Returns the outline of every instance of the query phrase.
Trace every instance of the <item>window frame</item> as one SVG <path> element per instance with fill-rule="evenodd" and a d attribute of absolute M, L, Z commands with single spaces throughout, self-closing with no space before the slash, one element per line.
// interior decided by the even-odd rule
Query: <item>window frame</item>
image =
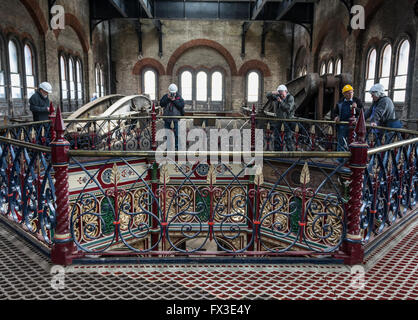
<path fill-rule="evenodd" d="M 378 78 L 376 79 L 378 83 L 382 83 L 381 79 L 388 79 L 388 84 L 389 85 L 385 86 L 387 96 L 391 98 L 392 100 L 393 89 L 392 91 L 393 80 L 392 82 L 394 67 L 393 69 L 393 64 L 394 48 L 391 42 L 386 40 L 387 41 L 383 41 L 380 51 L 379 59 Z M 383 78 L 382 72 L 383 74 L 383 65 L 384 55 L 387 47 L 388 47 L 390 46 L 389 68 L 389 75 L 384 77 Z"/>
<path fill-rule="evenodd" d="M 195 98 L 196 94 L 194 87 L 195 87 L 195 70 L 191 68 L 187 67 L 179 68 L 178 75 L 179 91 L 181 95 L 185 102 L 190 104 L 194 101 L 197 99 Z M 183 93 L 182 76 L 182 74 L 185 72 L 190 72 L 191 74 L 191 100 L 188 100 L 184 99 Z"/>
<path fill-rule="evenodd" d="M 324 61 L 323 60 L 320 64 L 319 71 L 319 75 L 322 76 L 326 75 L 327 73 L 327 63 Z M 325 68 L 325 72 L 323 73 L 322 74 L 322 69 Z"/>
<path fill-rule="evenodd" d="M 210 73 L 209 70 L 202 68 L 200 68 L 195 70 L 194 85 L 195 96 L 194 96 L 196 103 L 208 103 L 209 101 L 210 94 L 209 81 L 210 77 L 209 76 Z M 197 95 L 197 77 L 200 72 L 203 72 L 206 76 L 206 99 L 204 100 L 198 100 Z"/>
<path fill-rule="evenodd" d="M 343 72 L 343 61 L 342 56 L 338 56 L 336 60 L 335 59 L 334 71 L 334 75 L 341 75 Z M 339 62 L 340 64 L 340 71 L 341 72 L 337 73 L 337 68 Z"/>
<path fill-rule="evenodd" d="M 245 101 L 247 106 L 254 104 L 256 105 L 258 104 L 262 104 L 263 99 L 262 94 L 263 90 L 263 85 L 264 81 L 263 74 L 260 70 L 256 69 L 251 69 L 247 71 L 245 78 L 245 87 L 244 85 L 245 91 Z M 248 99 L 248 87 L 249 75 L 253 72 L 254 72 L 258 74 L 259 86 L 258 91 L 258 100 L 255 102 L 249 102 Z"/>
<path fill-rule="evenodd" d="M 410 70 L 411 62 L 411 55 L 413 51 L 413 45 L 411 39 L 407 36 L 401 36 L 394 47 L 395 51 L 394 64 L 392 78 L 393 83 L 392 92 L 393 100 L 394 104 L 401 104 L 405 105 L 408 104 L 410 92 L 409 87 L 411 74 Z M 405 42 L 408 42 L 409 46 L 409 50 L 407 62 L 408 63 L 407 70 L 407 74 L 399 75 L 400 50 Z M 399 89 L 395 88 L 397 78 L 402 76 L 406 76 L 406 81 L 405 88 Z M 395 101 L 395 93 L 401 91 L 405 91 L 405 98 L 403 102 L 399 101 Z"/>
<path fill-rule="evenodd" d="M 0 72 L 3 72 L 3 77 L 4 85 L 3 83 L 4 89 L 4 97 L 0 99 L 0 103 L 6 104 L 8 100 L 9 95 L 8 88 L 8 78 L 7 65 L 8 65 L 6 56 L 7 56 L 6 48 L 5 44 L 5 40 L 2 34 L 0 32 Z"/>
<path fill-rule="evenodd" d="M 7 40 L 7 46 L 8 78 L 9 82 L 8 82 L 10 90 L 10 100 L 18 103 L 23 102 L 25 97 L 24 91 L 24 77 L 25 79 L 22 61 L 25 58 L 22 54 L 22 49 L 21 44 L 19 40 L 15 35 L 10 35 Z M 10 58 L 9 45 L 10 42 L 13 42 L 16 48 L 16 54 L 18 73 L 12 73 L 11 70 Z M 20 98 L 13 98 L 13 88 L 18 88 L 12 84 L 12 74 L 18 74 L 19 76 L 20 84 L 19 89 L 20 87 Z"/>
<path fill-rule="evenodd" d="M 366 60 L 365 59 L 364 86 L 364 95 L 363 99 L 366 104 L 371 104 L 372 102 L 366 100 L 367 96 L 369 93 L 367 89 L 367 81 L 373 80 L 374 85 L 375 84 L 377 80 L 379 72 L 379 59 L 380 53 L 377 47 L 375 46 L 370 46 L 367 51 Z M 376 55 L 375 59 L 374 72 L 373 78 L 369 78 L 370 64 L 370 60 L 371 54 L 374 50 Z"/>
<path fill-rule="evenodd" d="M 326 64 L 326 75 L 333 75 L 335 71 L 335 68 L 334 59 L 330 58 Z M 331 73 L 329 70 L 330 64 L 332 64 L 332 68 Z"/>
<path fill-rule="evenodd" d="M 226 80 L 226 76 L 224 70 L 215 67 L 210 70 L 208 82 L 209 87 L 208 96 L 209 98 L 210 96 L 210 103 L 217 104 L 224 104 L 225 102 L 226 96 L 225 92 Z M 218 72 L 221 74 L 222 80 L 222 89 L 221 100 L 215 100 L 217 101 L 212 100 L 213 95 L 212 78 L 214 73 L 215 73 Z"/>
<path fill-rule="evenodd" d="M 28 88 L 33 89 L 35 93 L 36 91 L 38 86 L 39 86 L 37 73 L 38 75 L 37 57 L 35 48 L 31 41 L 30 41 L 26 39 L 23 42 L 23 60 L 24 64 L 22 68 L 23 69 L 24 69 L 24 94 L 27 100 L 31 99 L 30 98 L 28 94 Z M 27 79 L 28 75 L 26 73 L 26 62 L 25 49 L 26 45 L 30 49 L 32 56 L 32 65 L 34 81 L 34 87 L 28 87 Z"/>
<path fill-rule="evenodd" d="M 155 100 L 154 100 L 150 97 L 151 100 L 154 101 L 159 101 L 159 75 L 158 70 L 152 67 L 146 67 L 142 69 L 141 76 L 141 90 L 143 94 L 147 94 L 145 92 L 145 73 L 149 71 L 152 71 L 155 75 Z"/>
<path fill-rule="evenodd" d="M 75 61 L 75 65 L 76 71 L 75 75 L 76 77 L 75 81 L 76 85 L 76 98 L 77 104 L 78 106 L 82 106 L 84 103 L 84 85 L 83 64 L 80 58 L 76 56 Z M 78 72 L 80 72 L 81 90 L 78 89 L 78 84 L 79 84 L 77 76 L 78 76 Z M 78 63 L 80 67 L 80 70 L 78 70 Z"/>

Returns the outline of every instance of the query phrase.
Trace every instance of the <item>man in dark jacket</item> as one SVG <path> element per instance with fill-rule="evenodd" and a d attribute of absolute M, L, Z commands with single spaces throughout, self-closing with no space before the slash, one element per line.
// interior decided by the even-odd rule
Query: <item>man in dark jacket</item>
<path fill-rule="evenodd" d="M 402 128 L 402 122 L 397 118 L 394 105 L 391 99 L 386 96 L 384 87 L 380 84 L 375 84 L 370 91 L 371 96 L 372 94 L 373 103 L 365 115 L 366 120 L 370 118 L 371 126 L 381 126 L 391 128 Z"/>
<path fill-rule="evenodd" d="M 348 122 L 353 112 L 356 119 L 357 119 L 361 111 L 364 107 L 362 101 L 358 98 L 354 96 L 354 90 L 351 85 L 347 84 L 342 90 L 343 96 L 344 94 L 344 99 L 337 104 L 334 113 L 336 115 L 335 120 L 337 122 Z M 344 151 L 348 150 L 348 144 L 349 126 L 345 124 L 340 124 L 337 126 L 337 130 L 338 142 L 337 151 Z"/>
<path fill-rule="evenodd" d="M 173 116 L 173 118 L 164 118 L 164 125 L 166 129 L 173 129 L 175 138 L 175 150 L 178 150 L 178 117 L 184 115 L 184 102 L 183 98 L 179 95 L 177 86 L 175 84 L 171 84 L 168 89 L 169 93 L 165 94 L 160 101 L 160 106 L 164 109 L 163 116 Z"/>
<path fill-rule="evenodd" d="M 288 91 L 286 85 L 280 85 L 275 92 L 268 93 L 267 99 L 273 100 L 274 106 L 274 111 L 278 119 L 290 119 L 294 118 L 295 106 L 295 102 L 294 98 Z M 292 123 L 288 122 L 277 122 L 275 130 L 275 150 L 280 150 L 280 135 L 282 127 L 283 125 L 284 129 L 284 143 L 283 151 L 285 146 L 289 151 L 294 150 L 294 146 L 292 130 Z"/>
<path fill-rule="evenodd" d="M 371 125 L 372 127 L 379 126 L 390 128 L 402 128 L 402 122 L 397 118 L 395 108 L 393 103 L 391 99 L 386 95 L 384 86 L 381 84 L 375 84 L 370 90 L 370 94 L 372 95 L 373 103 L 371 107 L 368 110 L 365 115 L 366 120 L 370 119 Z M 393 138 L 395 135 L 393 132 L 386 132 L 385 136 L 386 138 L 385 143 L 391 143 Z M 377 139 L 376 144 L 380 146 L 382 136 L 380 131 L 378 129 L 374 129 L 375 134 L 377 135 Z M 396 135 L 401 136 L 398 132 Z"/>
<path fill-rule="evenodd" d="M 33 94 L 29 100 L 30 108 L 33 114 L 33 121 L 42 121 L 49 120 L 49 110 L 50 102 L 48 96 L 52 91 L 52 87 L 48 82 L 44 82 L 40 84 L 40 85 L 38 90 Z"/>

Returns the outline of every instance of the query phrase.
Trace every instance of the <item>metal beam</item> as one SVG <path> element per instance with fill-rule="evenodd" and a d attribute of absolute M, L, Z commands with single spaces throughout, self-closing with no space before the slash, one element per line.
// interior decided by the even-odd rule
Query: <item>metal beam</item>
<path fill-rule="evenodd" d="M 245 58 L 245 46 L 246 34 L 251 24 L 251 22 L 244 22 L 242 25 L 242 31 L 241 38 L 242 42 L 241 49 L 241 57 Z"/>
<path fill-rule="evenodd" d="M 153 17 L 152 8 L 151 4 L 149 0 L 138 0 L 138 1 L 140 4 L 142 9 L 146 14 L 148 18 L 152 19 Z"/>
<path fill-rule="evenodd" d="M 267 2 L 267 0 L 257 0 L 254 8 L 252 14 L 251 19 L 254 20 L 255 20 L 262 10 Z"/>
<path fill-rule="evenodd" d="M 272 24 L 273 23 L 269 23 L 265 22 L 263 24 L 263 29 L 261 39 L 261 57 L 264 57 L 265 55 L 265 42 L 267 33 L 271 30 Z"/>

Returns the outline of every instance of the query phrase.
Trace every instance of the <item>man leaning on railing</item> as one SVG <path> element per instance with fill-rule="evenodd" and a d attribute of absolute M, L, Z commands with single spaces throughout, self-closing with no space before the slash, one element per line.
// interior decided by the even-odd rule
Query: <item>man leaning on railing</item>
<path fill-rule="evenodd" d="M 397 118 L 394 105 L 391 99 L 386 95 L 384 86 L 378 83 L 373 86 L 369 91 L 371 95 L 373 100 L 373 104 L 368 110 L 365 115 L 366 120 L 370 119 L 371 126 L 375 127 L 378 126 L 390 128 L 402 128 L 403 126 L 401 121 Z M 387 133 L 386 138 L 389 143 L 394 134 L 389 135 Z M 380 133 L 377 129 L 375 133 Z"/>

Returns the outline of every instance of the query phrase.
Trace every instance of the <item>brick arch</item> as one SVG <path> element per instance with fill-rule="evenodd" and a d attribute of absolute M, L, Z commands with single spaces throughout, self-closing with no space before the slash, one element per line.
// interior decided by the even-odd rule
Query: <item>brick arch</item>
<path fill-rule="evenodd" d="M 89 48 L 88 38 L 87 37 L 84 31 L 84 29 L 77 17 L 70 13 L 66 13 L 65 16 L 65 24 L 66 26 L 70 26 L 76 33 L 82 46 L 84 52 L 88 52 Z M 57 39 L 58 38 L 61 31 L 60 29 L 58 29 L 53 31 L 55 35 Z"/>
<path fill-rule="evenodd" d="M 39 5 L 38 1 L 34 0 L 20 0 L 20 1 L 24 6 L 29 13 L 33 20 L 40 35 L 45 35 L 48 30 L 48 24 Z"/>
<path fill-rule="evenodd" d="M 182 55 L 187 51 L 193 48 L 200 47 L 206 47 L 211 48 L 215 50 L 224 57 L 229 66 L 232 76 L 237 76 L 237 69 L 236 64 L 234 59 L 227 49 L 217 42 L 212 40 L 204 39 L 196 39 L 187 42 L 178 47 L 171 56 L 168 62 L 166 71 L 168 76 L 173 73 L 174 66 L 177 61 L 180 57 Z"/>
<path fill-rule="evenodd" d="M 132 70 L 132 74 L 135 75 L 141 75 L 142 69 L 146 68 L 147 67 L 151 67 L 157 70 L 160 76 L 161 75 L 165 75 L 165 71 L 164 67 L 158 60 L 151 58 L 144 58 L 142 59 L 136 63 Z"/>
<path fill-rule="evenodd" d="M 319 62 L 318 60 L 320 51 L 324 42 L 326 38 L 330 33 L 330 30 L 334 30 L 337 26 L 337 32 L 339 32 L 341 36 L 343 43 L 349 37 L 349 33 L 346 26 L 338 19 L 334 18 L 329 20 L 323 24 L 318 34 L 317 39 L 319 39 L 315 41 L 315 45 L 312 50 L 314 59 L 314 71 L 318 66 Z"/>
<path fill-rule="evenodd" d="M 355 30 L 353 34 L 356 38 L 366 30 L 367 30 L 367 24 L 371 21 L 372 21 L 378 10 L 383 4 L 385 0 L 369 0 L 365 7 L 365 21 L 366 25 L 364 29 Z"/>
<path fill-rule="evenodd" d="M 265 77 L 269 77 L 271 76 L 271 72 L 268 66 L 264 62 L 259 60 L 254 59 L 248 61 L 243 64 L 239 70 L 238 75 L 241 76 L 245 76 L 248 71 L 252 69 L 256 69 L 262 72 L 263 76 Z"/>

